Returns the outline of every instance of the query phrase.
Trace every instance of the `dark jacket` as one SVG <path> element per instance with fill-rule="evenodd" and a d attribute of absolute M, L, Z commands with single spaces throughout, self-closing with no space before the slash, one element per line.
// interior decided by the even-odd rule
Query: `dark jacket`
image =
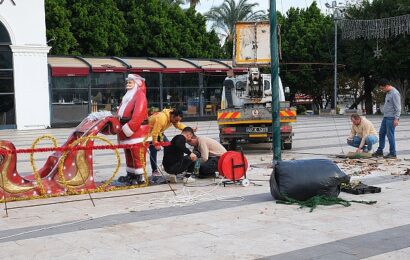
<path fill-rule="evenodd" d="M 183 135 L 179 134 L 181 135 L 176 135 L 171 141 L 171 145 L 164 148 L 164 155 L 162 163 L 166 169 L 173 165 L 181 163 L 185 154 L 189 155 L 191 152 L 186 146 L 186 139 Z"/>

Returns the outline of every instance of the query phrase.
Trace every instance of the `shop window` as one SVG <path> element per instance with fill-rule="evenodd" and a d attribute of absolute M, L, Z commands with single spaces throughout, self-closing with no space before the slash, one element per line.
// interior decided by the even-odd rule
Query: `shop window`
<path fill-rule="evenodd" d="M 10 37 L 8 32 L 7 30 L 1 22 L 0 23 L 0 45 L 10 45 L 11 43 Z"/>
<path fill-rule="evenodd" d="M 158 73 L 140 73 L 141 76 L 146 79 L 147 92 L 146 92 L 148 103 L 148 108 L 150 112 L 156 112 L 160 110 L 160 79 L 159 81 L 160 74 Z"/>
<path fill-rule="evenodd" d="M 12 54 L 12 53 L 9 47 L 0 45 L 0 66 L 1 70 L 9 69 L 11 70 L 13 69 Z"/>
<path fill-rule="evenodd" d="M 124 73 L 93 73 L 91 76 L 91 112 L 94 112 L 102 110 L 110 111 L 116 113 L 118 107 L 126 91 L 126 80 L 125 82 L 126 74 Z"/>
<path fill-rule="evenodd" d="M 14 90 L 13 67 L 13 56 L 11 50 L 9 46 L 11 43 L 9 35 L 6 29 L 2 23 L 0 23 L 0 128 L 15 128 L 15 101 Z"/>
<path fill-rule="evenodd" d="M 214 74 L 206 75 L 204 78 L 204 89 L 203 93 L 204 103 L 204 110 L 203 114 L 206 115 L 215 115 L 217 114 L 217 110 L 220 109 L 221 97 L 223 85 L 223 82 L 226 77 L 226 74 Z"/>
<path fill-rule="evenodd" d="M 186 117 L 200 116 L 200 94 L 198 82 L 199 75 L 196 73 L 194 74 L 164 74 L 163 81 L 163 101 L 164 107 L 175 108 L 181 109 Z"/>
<path fill-rule="evenodd" d="M 2 124 L 3 125 L 14 125 L 15 123 L 15 111 L 14 106 L 15 108 L 14 99 L 14 95 L 12 94 L 1 94 L 0 92 L 0 128 Z"/>
<path fill-rule="evenodd" d="M 74 123 L 81 122 L 82 119 L 88 115 L 89 108 L 88 95 L 88 85 L 89 85 L 87 77 L 53 77 L 52 80 L 52 86 L 51 93 L 52 105 L 51 122 L 52 124 L 61 123 Z"/>

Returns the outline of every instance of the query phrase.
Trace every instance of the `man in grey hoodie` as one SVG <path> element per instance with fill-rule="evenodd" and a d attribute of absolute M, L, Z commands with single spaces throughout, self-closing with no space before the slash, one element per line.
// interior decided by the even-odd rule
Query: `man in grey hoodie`
<path fill-rule="evenodd" d="M 395 129 L 398 125 L 401 111 L 401 100 L 399 91 L 391 85 L 387 79 L 379 79 L 378 85 L 381 90 L 386 93 L 385 102 L 383 109 L 384 116 L 380 127 L 379 134 L 379 146 L 377 151 L 372 155 L 376 157 L 383 156 L 383 152 L 385 145 L 385 139 L 386 134 L 389 142 L 389 153 L 383 158 L 396 158 L 395 133 Z"/>

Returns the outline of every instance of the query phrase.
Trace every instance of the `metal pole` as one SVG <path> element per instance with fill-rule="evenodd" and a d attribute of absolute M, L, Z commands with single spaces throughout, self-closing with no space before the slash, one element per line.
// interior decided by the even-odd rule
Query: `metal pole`
<path fill-rule="evenodd" d="M 270 25 L 271 63 L 271 77 L 272 99 L 272 129 L 273 143 L 274 161 L 281 161 L 281 147 L 280 124 L 279 111 L 280 107 L 279 100 L 279 94 L 278 71 L 279 64 L 278 57 L 278 51 L 277 32 L 276 9 L 276 0 L 270 0 Z"/>
<path fill-rule="evenodd" d="M 337 113 L 337 21 L 335 16 L 336 14 L 335 12 L 334 17 L 334 22 L 335 38 L 335 42 L 334 59 L 334 105 L 335 113 Z M 337 12 L 337 10 L 334 11 Z"/>
<path fill-rule="evenodd" d="M 164 107 L 163 104 L 163 76 L 162 72 L 159 72 L 159 91 L 160 95 L 159 106 L 160 110 L 162 111 Z"/>

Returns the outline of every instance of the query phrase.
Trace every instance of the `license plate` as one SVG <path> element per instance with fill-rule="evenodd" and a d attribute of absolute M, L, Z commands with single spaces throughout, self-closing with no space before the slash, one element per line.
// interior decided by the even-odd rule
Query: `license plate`
<path fill-rule="evenodd" d="M 268 131 L 268 127 L 247 127 L 246 130 L 247 133 L 267 133 Z"/>

